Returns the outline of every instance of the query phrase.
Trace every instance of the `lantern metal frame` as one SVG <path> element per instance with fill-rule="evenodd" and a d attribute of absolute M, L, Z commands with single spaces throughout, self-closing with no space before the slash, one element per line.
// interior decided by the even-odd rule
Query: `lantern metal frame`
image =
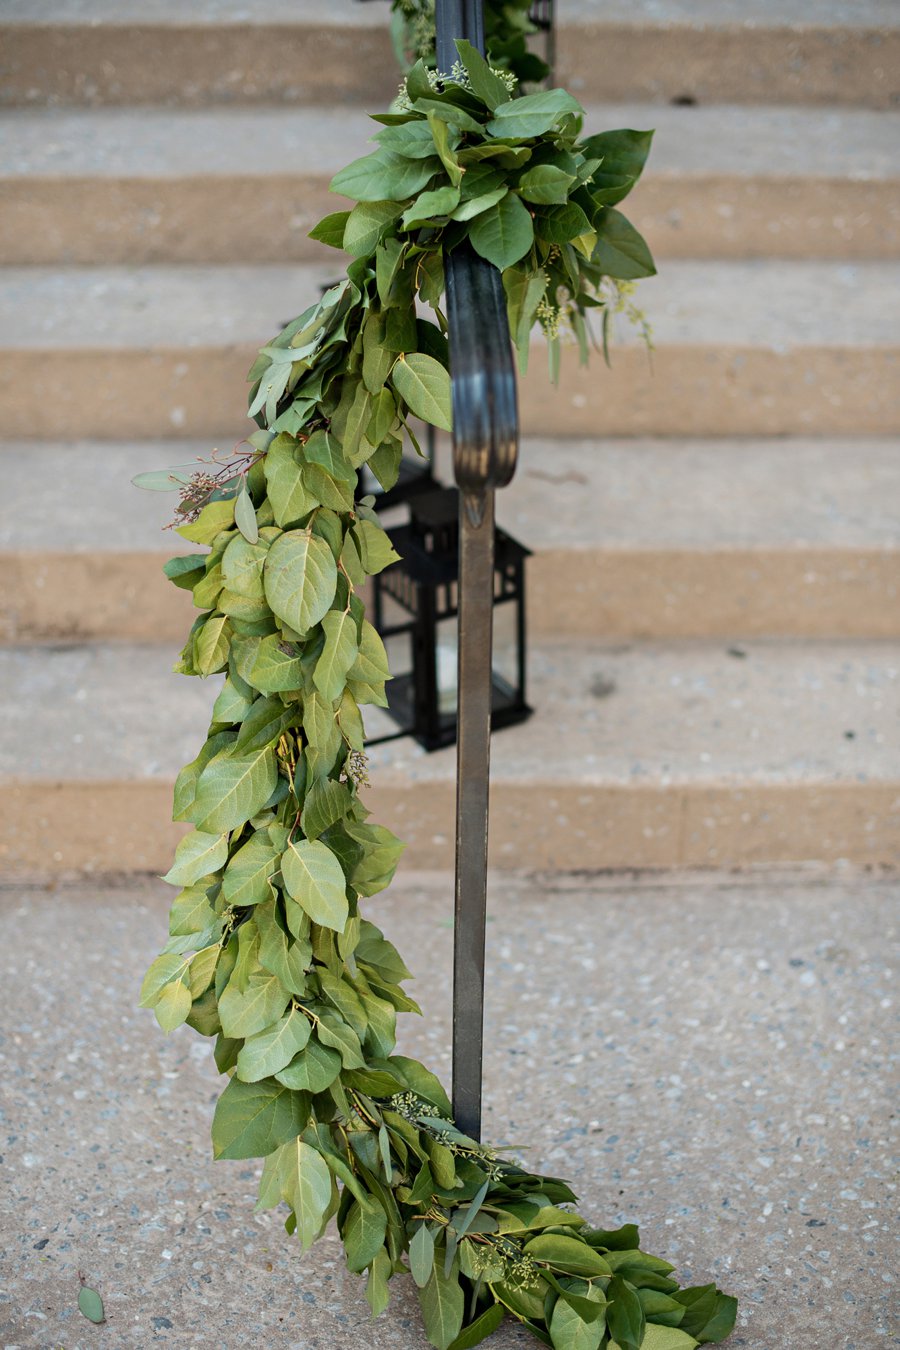
<path fill-rule="evenodd" d="M 442 709 L 439 670 L 439 625 L 459 617 L 459 494 L 457 488 L 440 488 L 409 499 L 410 522 L 387 529 L 401 560 L 372 579 L 372 622 L 384 641 L 408 635 L 410 647 L 409 670 L 397 672 L 387 685 L 388 713 L 398 725 L 398 731 L 369 739 L 372 745 L 410 735 L 429 752 L 456 743 L 458 710 Z M 532 714 L 526 698 L 526 618 L 525 561 L 532 552 L 499 527 L 494 529 L 493 607 L 514 606 L 515 682 L 496 670 L 491 671 L 492 698 L 491 730 L 520 723 Z M 385 613 L 389 602 L 409 616 L 394 622 Z"/>

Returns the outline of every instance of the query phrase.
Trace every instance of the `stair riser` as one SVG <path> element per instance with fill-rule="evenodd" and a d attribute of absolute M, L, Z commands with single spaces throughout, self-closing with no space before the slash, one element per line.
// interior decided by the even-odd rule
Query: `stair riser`
<path fill-rule="evenodd" d="M 0 100 L 4 105 L 111 105 L 168 104 L 184 106 L 284 104 L 327 105 L 350 103 L 375 108 L 385 106 L 395 94 L 399 77 L 386 21 L 381 26 L 259 25 L 254 24 L 202 25 L 44 26 L 0 25 L 0 49 L 3 53 L 3 77 Z"/>
<path fill-rule="evenodd" d="M 821 28 L 811 22 L 801 30 L 774 26 L 723 25 L 705 29 L 685 24 L 654 28 L 645 25 L 596 24 L 560 27 L 557 50 L 557 81 L 584 101 L 641 100 L 667 102 L 689 98 L 701 104 L 728 103 L 817 104 L 887 108 L 895 106 L 900 95 L 900 31 Z"/>
<path fill-rule="evenodd" d="M 682 638 L 747 639 L 757 637 L 900 639 L 900 551 L 771 549 L 712 552 L 595 550 L 554 550 L 537 553 L 528 564 L 528 631 L 533 640 L 589 636 L 615 640 Z M 196 614 L 187 593 L 175 589 L 160 575 L 167 553 L 0 555 L 0 643 L 111 641 L 169 642 L 174 659 Z M 180 543 L 173 535 L 172 552 Z"/>
<path fill-rule="evenodd" d="M 4 78 L 0 99 L 8 105 L 47 103 L 110 105 L 167 103 L 183 105 L 344 102 L 383 106 L 397 88 L 396 62 L 389 41 L 386 16 L 381 26 L 253 25 L 0 26 Z M 898 30 L 834 29 L 810 24 L 802 29 L 724 25 L 704 29 L 686 24 L 656 27 L 598 23 L 561 26 L 558 39 L 558 79 L 584 99 L 668 101 L 690 97 L 698 102 L 828 104 L 891 107 L 897 102 L 900 41 Z"/>
<path fill-rule="evenodd" d="M 644 788 L 549 785 L 539 776 L 532 785 L 516 786 L 495 782 L 491 794 L 491 864 L 499 869 L 576 870 L 713 867 L 724 868 L 809 861 L 891 865 L 900 861 L 900 784 L 826 784 L 818 786 L 730 786 Z M 171 788 L 166 784 L 48 782 L 0 787 L 0 850 L 6 878 L 39 880 L 83 874 L 165 872 L 183 828 L 170 823 Z M 403 861 L 406 869 L 453 867 L 454 792 L 451 784 L 419 784 L 412 795 L 407 787 L 378 787 L 366 796 L 375 819 L 393 828 L 409 844 Z"/>
<path fill-rule="evenodd" d="M 533 352 L 534 377 L 521 384 L 522 429 L 529 435 L 594 436 L 892 435 L 900 431 L 900 349 L 885 347 L 800 347 L 783 351 L 685 345 L 659 349 L 650 360 L 642 348 L 624 348 L 614 351 L 612 373 L 595 364 L 588 370 L 578 368 L 576 350 L 566 349 L 559 389 L 549 389 L 542 375 L 542 350 Z M 126 439 L 217 436 L 225 424 L 234 426 L 236 440 L 245 425 L 245 378 L 256 348 L 242 346 L 167 350 L 5 351 L 0 358 L 0 416 L 6 437 L 29 439 Z M 40 390 L 40 399 L 25 395 Z"/>
<path fill-rule="evenodd" d="M 0 184 L 0 261 L 7 265 L 194 263 L 329 261 L 340 271 L 341 255 L 308 239 L 309 229 L 340 204 L 329 192 L 327 176 L 293 177 L 287 164 L 284 176 L 160 180 L 78 179 L 8 180 Z M 761 257 L 877 260 L 900 257 L 900 193 L 895 182 L 801 179 L 673 178 L 650 178 L 638 188 L 626 209 L 659 258 L 739 259 Z"/>

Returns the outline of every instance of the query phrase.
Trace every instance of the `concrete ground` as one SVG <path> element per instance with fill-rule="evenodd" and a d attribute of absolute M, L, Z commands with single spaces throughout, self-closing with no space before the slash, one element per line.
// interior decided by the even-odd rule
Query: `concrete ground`
<path fill-rule="evenodd" d="M 889 1303 L 895 1291 L 889 1234 L 894 1185 L 888 1150 L 897 1078 L 891 1076 L 892 952 L 896 952 L 898 886 L 887 877 L 809 871 L 787 875 L 640 877 L 495 876 L 490 914 L 485 1138 L 525 1146 L 532 1165 L 570 1178 L 593 1222 L 640 1221 L 645 1248 L 673 1260 L 685 1281 L 715 1280 L 742 1300 L 732 1344 L 752 1350 L 868 1350 L 890 1343 Z M 257 1167 L 245 1162 L 212 1163 L 207 1130 L 220 1083 L 206 1044 L 184 1027 L 167 1040 L 136 1003 L 141 972 L 162 943 L 169 889 L 154 881 L 107 888 L 4 892 L 0 1047 L 0 1345 L 7 1350 L 110 1350 L 157 1345 L 223 1350 L 265 1345 L 270 1350 L 418 1350 L 426 1345 L 410 1280 L 398 1279 L 388 1314 L 372 1325 L 359 1279 L 346 1273 L 333 1235 L 303 1256 L 276 1214 L 253 1215 Z M 406 1018 L 401 1045 L 448 1075 L 451 883 L 444 874 L 408 875 L 367 907 L 417 970 L 425 1020 Z M 77 1311 L 79 1271 L 104 1299 L 108 1321 L 96 1328 Z M 511 1324 L 490 1343 L 499 1350 L 535 1342 Z"/>

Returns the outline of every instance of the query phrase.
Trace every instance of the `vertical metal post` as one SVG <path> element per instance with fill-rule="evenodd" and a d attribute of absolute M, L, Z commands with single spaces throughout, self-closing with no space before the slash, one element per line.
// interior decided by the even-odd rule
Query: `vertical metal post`
<path fill-rule="evenodd" d="M 502 281 L 498 270 L 465 246 L 448 253 L 445 265 L 453 399 L 454 474 L 460 490 L 456 875 L 455 902 L 453 1013 L 453 1113 L 459 1129 L 474 1138 L 480 1138 L 481 1118 L 490 733 L 492 697 L 492 629 L 494 582 L 494 489 L 509 482 L 515 469 L 518 441 L 516 383 Z M 461 37 L 484 51 L 482 0 L 436 0 L 437 65 L 449 72 L 458 56 L 453 41 Z"/>
<path fill-rule="evenodd" d="M 454 1115 L 459 1129 L 471 1137 L 479 1138 L 481 1121 L 487 858 L 488 843 L 494 547 L 494 490 L 488 489 L 479 494 L 461 494 L 459 597 L 456 879 L 455 894 L 452 1075 Z"/>

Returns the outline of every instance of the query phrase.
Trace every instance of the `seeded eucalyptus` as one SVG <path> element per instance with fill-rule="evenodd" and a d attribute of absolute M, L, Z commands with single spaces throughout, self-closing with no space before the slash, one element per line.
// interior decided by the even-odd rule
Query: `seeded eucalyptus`
<path fill-rule="evenodd" d="M 178 491 L 175 526 L 182 537 L 207 549 L 172 559 L 164 569 L 175 585 L 190 591 L 199 612 L 176 668 L 184 674 L 222 677 L 205 745 L 176 780 L 173 818 L 191 824 L 165 879 L 177 888 L 165 948 L 145 976 L 141 997 L 167 1032 L 184 1023 L 214 1041 L 215 1063 L 228 1080 L 215 1111 L 211 1135 L 217 1159 L 263 1158 L 259 1207 L 289 1206 L 288 1228 L 306 1249 L 334 1218 L 352 1271 L 367 1272 L 366 1294 L 374 1315 L 385 1310 L 391 1276 L 412 1272 L 430 1342 L 440 1350 L 476 1346 L 510 1313 L 556 1350 L 681 1350 L 726 1338 L 734 1323 L 736 1303 L 712 1286 L 680 1290 L 667 1263 L 640 1251 L 637 1229 L 595 1230 L 571 1207 L 576 1199 L 565 1182 L 529 1172 L 457 1130 L 442 1084 L 419 1062 L 395 1053 L 396 1014 L 420 1011 L 401 985 L 410 975 L 396 949 L 364 914 L 364 901 L 389 885 L 403 847 L 390 831 L 371 822 L 361 794 L 368 780 L 361 706 L 385 703 L 387 656 L 359 595 L 366 581 L 396 559 L 369 498 L 357 499 L 358 471 L 366 464 L 386 488 L 394 483 L 411 416 L 449 430 L 452 406 L 442 291 L 444 255 L 465 240 L 502 269 L 513 334 L 524 366 L 534 324 L 544 329 L 555 369 L 562 328 L 570 328 L 587 355 L 587 313 L 617 301 L 615 283 L 653 272 L 646 246 L 615 208 L 641 171 L 650 135 L 626 130 L 580 140 L 581 109 L 561 90 L 512 99 L 509 80 L 460 42 L 460 65 L 442 80 L 418 63 L 408 77 L 400 110 L 382 117 L 377 150 L 336 175 L 334 187 L 357 203 L 322 220 L 312 235 L 351 254 L 346 277 L 267 345 L 251 371 L 250 413 L 258 425 L 243 449 L 195 468 L 141 476 L 141 485 Z"/>

